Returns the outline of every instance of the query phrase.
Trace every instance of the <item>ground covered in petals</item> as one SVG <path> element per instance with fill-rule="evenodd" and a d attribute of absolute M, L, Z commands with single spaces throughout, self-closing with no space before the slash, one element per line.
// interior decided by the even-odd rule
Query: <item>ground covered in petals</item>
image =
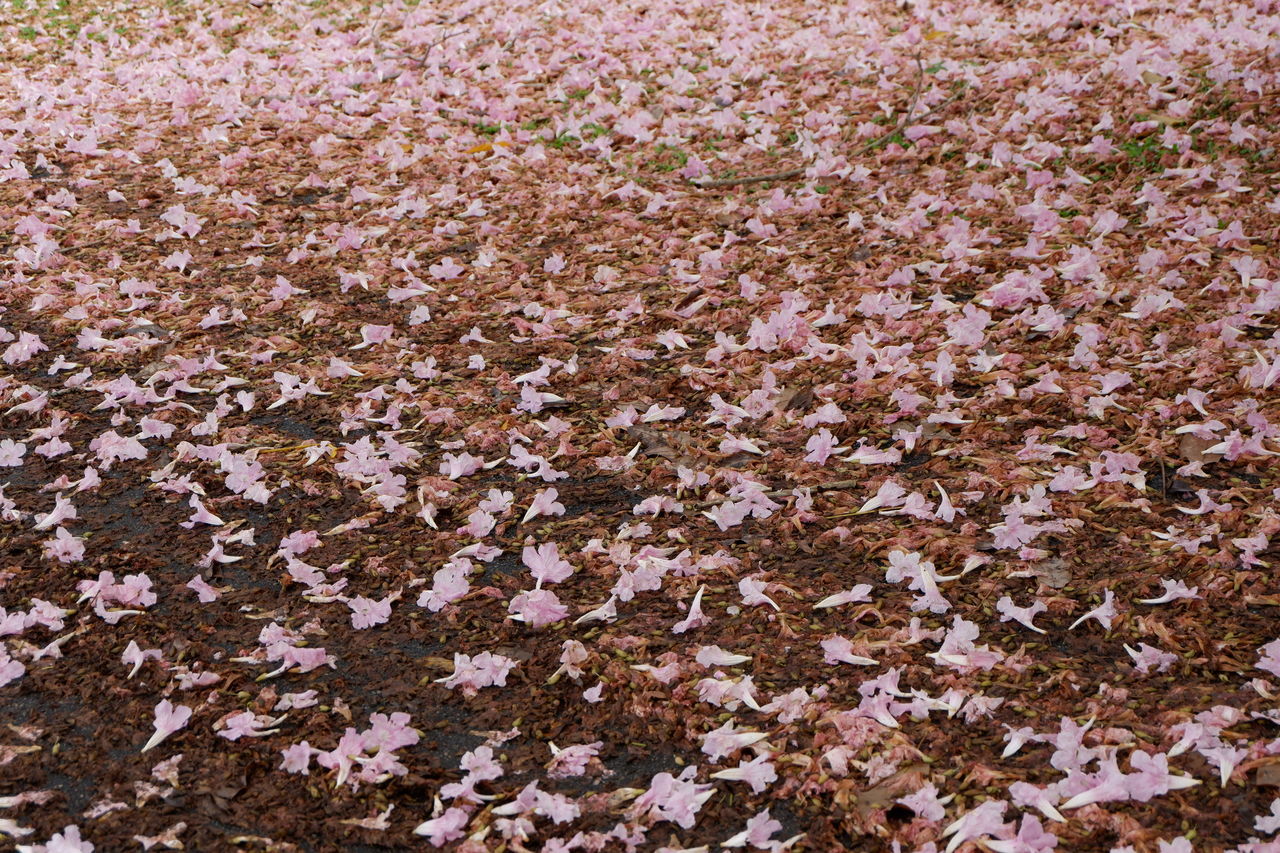
<path fill-rule="evenodd" d="M 1280 2 L 1077 0 L 1057 2 L 619 0 L 572 2 L 147 2 L 0 0 L 0 837 L 20 850 L 591 851 L 1279 851 L 1280 817 L 1280 476 L 1280 131 Z"/>

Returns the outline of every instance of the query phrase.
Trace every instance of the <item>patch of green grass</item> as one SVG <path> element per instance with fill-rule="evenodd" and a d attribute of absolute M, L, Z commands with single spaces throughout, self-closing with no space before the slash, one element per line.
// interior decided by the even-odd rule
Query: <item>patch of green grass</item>
<path fill-rule="evenodd" d="M 568 93 L 568 98 L 575 100 L 583 100 L 591 93 L 592 89 L 590 88 L 579 88 Z"/>
<path fill-rule="evenodd" d="M 35 28 L 29 25 L 21 28 L 18 32 L 19 37 L 25 40 L 34 40 L 38 34 Z"/>
<path fill-rule="evenodd" d="M 1150 172 L 1160 168 L 1162 158 L 1167 153 L 1176 153 L 1176 149 L 1164 147 L 1157 136 L 1149 136 L 1139 140 L 1128 140 L 1120 143 L 1117 147 L 1126 157 L 1131 170 L 1143 172 Z"/>
<path fill-rule="evenodd" d="M 911 143 L 906 138 L 900 129 L 888 137 L 875 141 L 867 150 L 878 150 L 886 147 L 891 144 L 896 144 L 903 148 L 911 147 Z"/>
<path fill-rule="evenodd" d="M 608 129 L 597 123 L 589 123 L 583 125 L 581 129 L 581 138 L 586 141 L 592 141 L 608 133 Z"/>
<path fill-rule="evenodd" d="M 493 136 L 500 132 L 502 129 L 501 125 L 489 124 L 478 122 L 475 126 L 476 132 L 484 135 Z"/>
<path fill-rule="evenodd" d="M 649 165 L 656 170 L 662 172 L 671 172 L 686 166 L 690 155 L 681 149 L 663 144 L 658 144 L 655 158 L 649 161 Z"/>
<path fill-rule="evenodd" d="M 930 74 L 936 74 L 945 67 L 945 62 L 939 62 L 924 69 L 925 73 Z"/>
<path fill-rule="evenodd" d="M 1190 118 L 1192 122 L 1197 122 L 1230 117 L 1230 112 L 1236 104 L 1236 100 L 1230 96 L 1225 96 L 1214 103 L 1200 104 L 1193 112 Z"/>
<path fill-rule="evenodd" d="M 541 117 L 524 122 L 521 126 L 521 129 L 528 131 L 538 130 L 550 122 L 550 118 L 546 117 Z"/>

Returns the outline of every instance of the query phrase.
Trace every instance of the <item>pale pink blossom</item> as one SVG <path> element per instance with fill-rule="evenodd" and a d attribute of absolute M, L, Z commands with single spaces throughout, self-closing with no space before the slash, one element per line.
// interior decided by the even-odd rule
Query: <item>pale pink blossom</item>
<path fill-rule="evenodd" d="M 78 562 L 84 559 L 85 548 L 82 540 L 68 532 L 65 528 L 59 527 L 54 531 L 54 538 L 42 542 L 44 559 L 55 560 L 62 563 Z"/>
<path fill-rule="evenodd" d="M 463 837 L 465 828 L 470 820 L 467 812 L 460 808 L 451 807 L 438 817 L 426 821 L 418 825 L 414 830 L 414 834 L 426 837 L 429 842 L 435 847 L 441 847 L 450 842 Z"/>
<path fill-rule="evenodd" d="M 559 583 L 570 577 L 574 571 L 574 567 L 560 556 L 558 546 L 554 543 L 545 543 L 538 546 L 525 546 L 522 551 L 522 561 L 539 585 L 543 583 Z"/>
<path fill-rule="evenodd" d="M 512 598 L 508 608 L 514 619 L 525 623 L 532 628 L 537 628 L 560 621 L 568 616 L 569 611 L 552 591 L 543 589 L 521 592 Z"/>
<path fill-rule="evenodd" d="M 1110 630 L 1113 621 L 1117 614 L 1114 604 L 1114 592 L 1108 588 L 1104 593 L 1104 600 L 1099 606 L 1087 612 L 1074 621 L 1067 629 L 1072 630 L 1084 622 L 1091 619 L 1098 621 L 1105 629 Z"/>
<path fill-rule="evenodd" d="M 146 752 L 160 743 L 174 733 L 186 727 L 191 718 L 193 712 L 190 707 L 183 705 L 173 705 L 169 700 L 164 699 L 155 707 L 154 733 L 142 748 L 142 752 Z"/>
<path fill-rule="evenodd" d="M 387 596 L 380 600 L 371 599 L 361 596 L 357 596 L 347 601 L 347 605 L 351 611 L 351 621 L 352 627 L 358 630 L 366 629 L 385 623 L 390 619 L 391 611 L 391 605 L 399 596 L 398 592 Z"/>
<path fill-rule="evenodd" d="M 465 696 L 473 696 L 482 688 L 493 686 L 505 686 L 507 676 L 517 667 L 517 662 L 502 655 L 496 655 L 486 651 L 472 657 L 466 654 L 454 653 L 454 673 L 436 681 L 451 689 L 460 689 Z"/>
<path fill-rule="evenodd" d="M 557 501 L 558 493 L 555 488 L 548 488 L 538 491 L 528 509 L 522 518 L 521 522 L 527 522 L 541 515 L 552 516 L 563 516 L 566 510 L 563 504 Z"/>
<path fill-rule="evenodd" d="M 131 667 L 130 671 L 126 678 L 130 679 L 134 677 L 147 659 L 159 660 L 162 656 L 161 649 L 152 649 L 142 650 L 135 641 L 131 640 L 122 656 L 122 662 L 127 666 Z"/>
<path fill-rule="evenodd" d="M 23 464 L 22 460 L 27 451 L 27 445 L 21 442 L 17 442 L 8 438 L 0 439 L 0 467 L 16 467 Z"/>

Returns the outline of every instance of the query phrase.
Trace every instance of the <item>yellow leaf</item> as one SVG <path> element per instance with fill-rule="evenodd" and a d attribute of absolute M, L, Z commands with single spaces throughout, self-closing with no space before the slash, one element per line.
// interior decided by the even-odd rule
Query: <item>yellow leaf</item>
<path fill-rule="evenodd" d="M 466 153 L 471 154 L 480 153 L 484 153 L 492 151 L 495 145 L 505 148 L 513 147 L 510 142 L 503 141 L 499 141 L 495 143 L 484 143 L 478 144 L 467 149 Z"/>
<path fill-rule="evenodd" d="M 945 31 L 937 30 L 932 30 L 925 34 L 923 38 L 927 41 L 934 41 L 949 35 Z"/>

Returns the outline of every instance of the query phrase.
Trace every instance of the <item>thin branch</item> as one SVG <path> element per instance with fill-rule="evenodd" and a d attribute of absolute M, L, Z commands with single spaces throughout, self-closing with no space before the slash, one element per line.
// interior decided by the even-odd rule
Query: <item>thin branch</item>
<path fill-rule="evenodd" d="M 696 186 L 703 189 L 742 185 L 764 182 L 787 180 L 803 176 L 807 170 L 807 166 L 778 172 L 749 176 L 724 178 L 695 182 Z"/>
<path fill-rule="evenodd" d="M 420 68 L 425 67 L 433 50 L 459 35 L 465 35 L 468 31 L 465 27 L 443 34 L 423 48 L 420 56 L 400 51 L 383 51 L 378 34 L 385 5 L 379 7 L 379 9 L 367 35 L 360 40 L 359 45 L 369 41 L 376 56 L 385 59 L 399 59 L 406 60 Z M 452 21 L 437 21 L 439 26 L 460 26 L 472 17 L 474 13 L 469 13 Z M 389 82 L 398 78 L 403 72 L 398 71 L 380 82 Z"/>
<path fill-rule="evenodd" d="M 915 58 L 917 65 L 917 79 L 912 98 L 907 110 L 900 121 L 893 129 L 871 141 L 864 144 L 855 151 L 854 156 L 861 156 L 875 149 L 905 130 L 914 121 L 920 121 L 934 114 L 959 98 L 965 89 L 962 89 L 917 117 L 915 112 L 923 87 L 923 65 L 918 54 Z M 758 175 L 717 179 L 695 182 L 696 186 L 706 189 L 794 179 L 805 175 L 808 167 L 800 167 L 777 172 Z"/>

